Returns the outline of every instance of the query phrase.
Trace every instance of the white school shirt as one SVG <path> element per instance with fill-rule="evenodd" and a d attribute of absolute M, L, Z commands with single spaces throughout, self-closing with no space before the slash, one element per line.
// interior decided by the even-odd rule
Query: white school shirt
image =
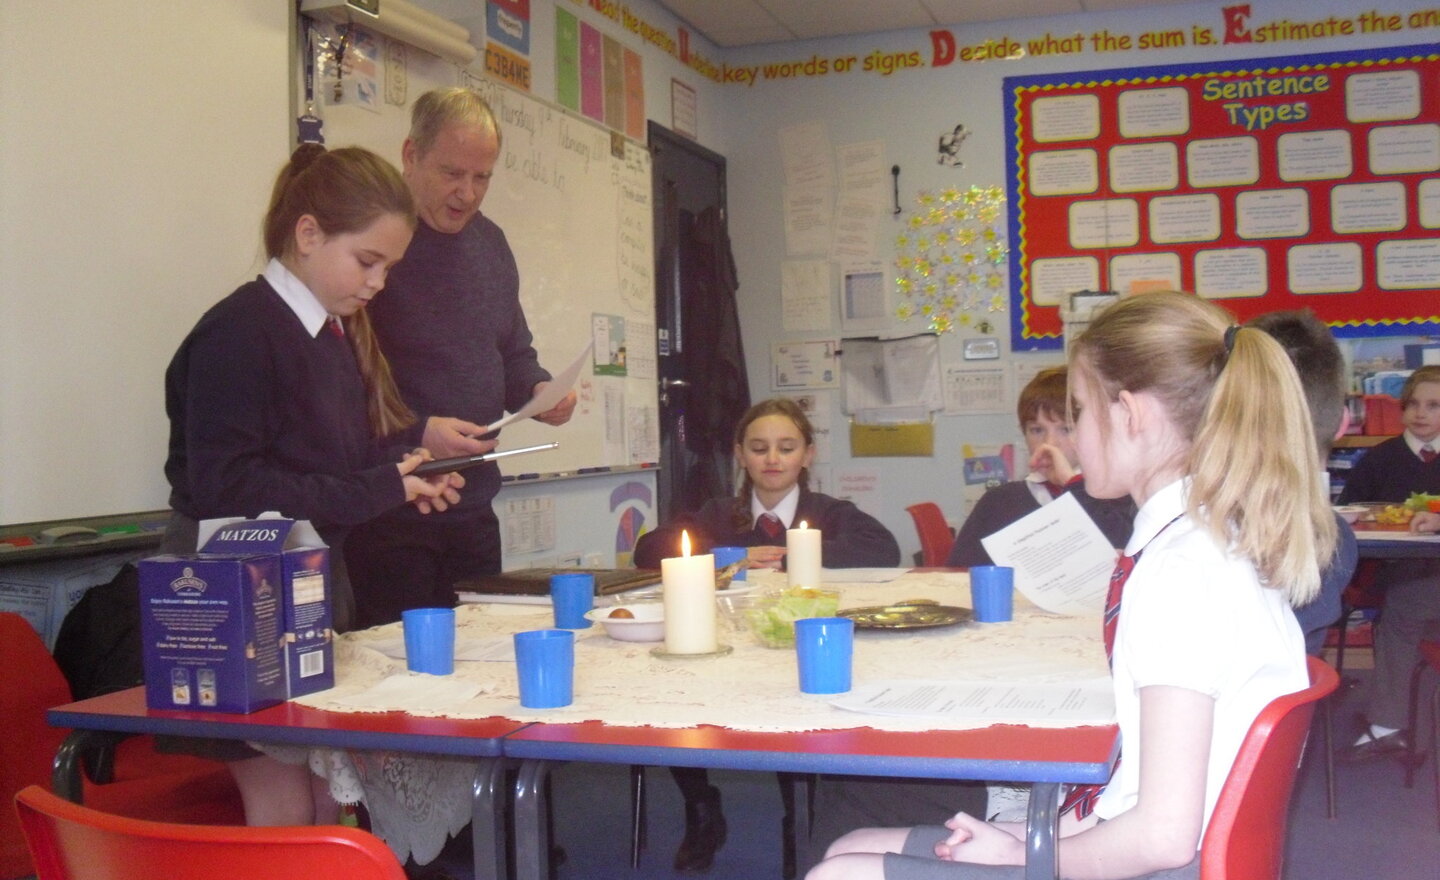
<path fill-rule="evenodd" d="M 1433 450 L 1440 451 L 1440 437 L 1435 438 L 1430 441 L 1422 441 L 1407 429 L 1402 434 L 1405 442 L 1414 455 L 1419 459 L 1421 450 L 1428 445 Z"/>
<path fill-rule="evenodd" d="M 751 499 L 751 522 L 753 528 L 761 515 L 768 512 L 776 515 L 786 529 L 791 528 L 796 515 L 800 493 L 798 482 L 772 509 L 767 510 L 752 490 Z M 806 524 L 813 528 L 818 528 L 818 524 Z"/>
<path fill-rule="evenodd" d="M 327 311 L 305 284 L 277 259 L 272 258 L 267 264 L 262 274 L 265 279 L 297 317 L 310 335 L 315 338 L 323 328 L 330 317 Z"/>
<path fill-rule="evenodd" d="M 1207 777 L 1204 818 L 1206 825 L 1243 738 L 1259 712 L 1275 698 L 1304 689 L 1309 683 L 1303 635 L 1282 590 L 1262 587 L 1252 564 L 1231 554 L 1184 514 L 1186 480 L 1162 488 L 1139 509 L 1126 555 L 1144 550 L 1124 588 L 1113 657 L 1112 674 L 1123 759 L 1096 804 L 1096 814 L 1108 820 L 1132 808 L 1138 800 L 1142 748 L 1139 712 L 1139 688 L 1165 684 L 1197 691 L 1216 699 Z"/>

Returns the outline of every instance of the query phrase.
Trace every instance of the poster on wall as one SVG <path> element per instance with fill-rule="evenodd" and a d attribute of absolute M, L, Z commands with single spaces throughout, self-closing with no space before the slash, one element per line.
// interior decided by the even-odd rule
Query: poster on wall
<path fill-rule="evenodd" d="M 1062 347 L 1061 307 L 1075 291 L 1137 292 L 1159 288 L 1183 289 L 1218 302 L 1242 320 L 1275 309 L 1310 308 L 1342 336 L 1440 333 L 1440 81 L 1440 54 L 1433 45 L 1240 61 L 1013 77 L 1005 79 L 1007 185 L 1010 205 L 1012 350 L 1042 350 Z"/>

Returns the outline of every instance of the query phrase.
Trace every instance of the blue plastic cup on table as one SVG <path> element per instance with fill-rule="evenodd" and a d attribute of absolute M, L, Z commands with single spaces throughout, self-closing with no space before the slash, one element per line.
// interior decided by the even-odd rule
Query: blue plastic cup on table
<path fill-rule="evenodd" d="M 585 572 L 565 572 L 552 575 L 550 579 L 550 589 L 554 615 L 555 627 L 563 629 L 580 629 L 592 627 L 592 622 L 583 616 L 593 608 L 595 583 L 593 574 Z"/>
<path fill-rule="evenodd" d="M 1014 572 L 1012 567 L 990 565 L 970 566 L 969 573 L 972 597 L 972 608 L 977 622 L 1001 622 L 1010 621 L 1013 616 Z"/>
<path fill-rule="evenodd" d="M 800 691 L 811 694 L 836 694 L 848 692 L 851 688 L 854 633 L 854 621 L 843 617 L 801 618 L 794 622 L 794 628 Z"/>
<path fill-rule="evenodd" d="M 448 675 L 454 672 L 454 654 L 456 631 L 455 610 L 446 608 L 418 608 L 402 611 L 402 621 L 407 667 L 410 671 L 438 675 Z"/>
<path fill-rule="evenodd" d="M 748 558 L 748 547 L 727 546 L 725 547 L 716 547 L 711 549 L 717 571 L 742 560 Z M 747 580 L 746 574 L 747 568 L 740 568 L 732 578 L 732 582 Z"/>
<path fill-rule="evenodd" d="M 574 633 L 567 630 L 538 630 L 517 633 L 513 636 L 518 675 L 520 704 L 528 708 L 556 708 L 569 705 L 573 701 Z"/>

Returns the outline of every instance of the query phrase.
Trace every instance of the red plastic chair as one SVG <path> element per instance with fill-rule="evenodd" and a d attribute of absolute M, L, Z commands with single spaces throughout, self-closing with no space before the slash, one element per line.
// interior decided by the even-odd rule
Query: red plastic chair
<path fill-rule="evenodd" d="M 83 801 L 101 810 L 139 818 L 204 823 L 244 823 L 243 807 L 233 779 L 222 764 L 189 756 L 155 753 L 151 737 L 134 737 L 121 742 L 104 763 L 111 773 L 100 781 L 85 779 Z M 71 702 L 70 688 L 38 634 L 25 619 L 14 613 L 0 612 L 0 716 L 7 726 L 0 738 L 0 802 L 10 802 L 21 789 L 34 784 L 49 788 L 56 752 L 70 731 L 48 725 L 45 714 L 49 708 Z M 0 808 L 0 879 L 29 877 L 34 872 L 14 810 Z"/>
<path fill-rule="evenodd" d="M 948 560 L 954 537 L 940 507 L 932 502 L 921 502 L 905 508 L 914 521 L 920 542 L 923 567 L 944 567 Z"/>
<path fill-rule="evenodd" d="M 270 880 L 315 880 L 322 877 L 349 880 L 405 880 L 406 876 L 398 860 L 383 842 L 368 832 L 341 826 L 272 827 L 206 826 L 145 821 L 113 815 L 69 802 L 35 785 L 22 790 L 15 798 L 21 824 L 36 865 L 37 880 L 208 880 L 255 877 Z"/>
<path fill-rule="evenodd" d="M 1290 796 L 1316 703 L 1336 689 L 1339 675 L 1322 660 L 1312 657 L 1307 660 L 1312 685 L 1301 691 L 1278 698 L 1260 712 L 1244 739 L 1212 813 L 1200 848 L 1201 880 L 1278 880 L 1281 876 Z"/>

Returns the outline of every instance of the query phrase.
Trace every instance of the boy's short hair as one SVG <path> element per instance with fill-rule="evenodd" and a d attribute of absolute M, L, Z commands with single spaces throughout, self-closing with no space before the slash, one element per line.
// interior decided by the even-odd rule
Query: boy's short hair
<path fill-rule="evenodd" d="M 1329 328 L 1311 310 L 1277 311 L 1260 315 L 1247 322 L 1247 326 L 1262 330 L 1279 342 L 1296 368 L 1311 416 L 1317 448 L 1322 458 L 1328 456 L 1344 416 L 1346 384 L 1344 358 Z"/>
<path fill-rule="evenodd" d="M 1434 365 L 1427 365 L 1416 369 L 1407 380 L 1402 389 L 1400 400 L 1402 408 L 1408 405 L 1415 393 L 1416 389 L 1420 384 L 1428 382 L 1440 383 L 1440 366 Z"/>
<path fill-rule="evenodd" d="M 1041 412 L 1056 420 L 1066 420 L 1068 393 L 1067 368 L 1062 366 L 1042 369 L 1030 380 L 1021 392 L 1017 405 L 1017 416 L 1022 430 L 1028 422 L 1036 420 Z"/>

